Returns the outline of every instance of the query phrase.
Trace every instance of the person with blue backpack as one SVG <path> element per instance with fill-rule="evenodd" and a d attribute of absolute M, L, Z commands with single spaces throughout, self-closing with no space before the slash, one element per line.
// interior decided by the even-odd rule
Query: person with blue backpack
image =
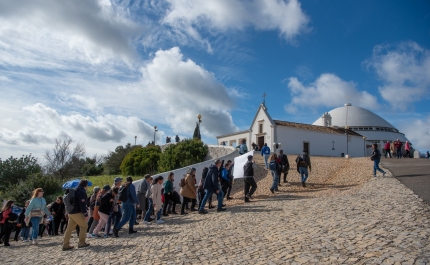
<path fill-rule="evenodd" d="M 266 142 L 261 150 L 261 154 L 264 158 L 265 164 L 266 169 L 270 169 L 268 167 L 268 160 L 270 156 L 271 151 L 269 147 L 268 148 L 267 144 Z"/>

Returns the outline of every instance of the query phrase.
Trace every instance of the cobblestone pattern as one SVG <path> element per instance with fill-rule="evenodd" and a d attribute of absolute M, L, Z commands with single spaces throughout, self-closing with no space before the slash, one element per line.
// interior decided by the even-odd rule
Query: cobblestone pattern
<path fill-rule="evenodd" d="M 315 167 L 310 177 L 310 187 L 304 188 L 294 184 L 282 185 L 281 192 L 267 196 L 264 190 L 271 179 L 261 177 L 259 184 L 260 193 L 254 202 L 245 204 L 236 199 L 233 206 L 227 205 L 229 211 L 221 213 L 212 210 L 206 215 L 191 213 L 186 216 L 168 216 L 164 225 L 135 226 L 139 233 L 130 236 L 126 234 L 127 228 L 120 232 L 120 238 L 88 239 L 91 247 L 67 252 L 61 251 L 62 236 L 43 238 L 37 247 L 23 242 L 13 243 L 11 248 L 0 247 L 1 264 L 170 264 L 430 264 L 430 226 L 430 207 L 394 178 L 390 176 L 371 179 L 370 162 L 364 159 L 337 159 L 336 169 L 328 170 L 325 176 Z M 75 234 L 70 243 L 76 246 L 77 239 Z M 324 162 L 325 158 L 314 159 L 316 166 L 319 159 Z M 263 176 L 266 171 L 261 168 Z"/>

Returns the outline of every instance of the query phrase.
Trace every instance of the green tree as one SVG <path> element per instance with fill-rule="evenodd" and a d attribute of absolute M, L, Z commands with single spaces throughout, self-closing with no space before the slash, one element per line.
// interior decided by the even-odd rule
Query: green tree
<path fill-rule="evenodd" d="M 194 164 L 199 163 L 204 161 L 204 157 L 208 154 L 208 146 L 201 141 L 197 139 L 186 139 L 174 145 L 171 145 L 167 147 L 161 156 L 159 164 L 159 171 L 164 172 L 188 166 Z"/>
<path fill-rule="evenodd" d="M 138 145 L 136 146 L 132 146 L 129 142 L 124 146 L 120 145 L 115 148 L 115 151 L 109 151 L 108 155 L 105 157 L 104 164 L 104 169 L 105 169 L 104 173 L 110 175 L 119 174 L 121 173 L 121 169 L 120 167 L 124 158 L 134 149 L 132 148 L 140 147 L 142 147 Z"/>
<path fill-rule="evenodd" d="M 32 174 L 41 172 L 41 167 L 38 162 L 36 158 L 31 155 L 23 155 L 22 157 L 18 158 L 11 157 L 3 161 L 0 158 L 0 191 L 6 191 L 11 184 L 19 182 L 21 180 L 25 180 Z"/>
<path fill-rule="evenodd" d="M 101 159 L 97 157 L 97 155 L 96 154 L 93 158 L 87 157 L 86 158 L 84 161 L 84 163 L 82 169 L 82 174 L 85 176 L 97 176 L 103 174 L 104 168 L 103 163 L 99 163 Z"/>
<path fill-rule="evenodd" d="M 1 194 L 1 198 L 4 200 L 14 200 L 19 206 L 24 206 L 26 200 L 30 199 L 34 190 L 37 188 L 43 188 L 44 192 L 44 197 L 48 204 L 49 203 L 55 200 L 55 197 L 62 194 L 62 183 L 58 179 L 51 176 L 45 175 L 40 173 L 29 176 L 26 180 L 22 180 L 15 184 L 10 185 L 6 191 Z"/>
<path fill-rule="evenodd" d="M 196 139 L 201 140 L 201 136 L 200 131 L 199 124 L 200 123 L 196 122 L 196 126 L 193 134 L 193 139 Z"/>
<path fill-rule="evenodd" d="M 158 166 L 158 162 L 162 153 L 159 146 L 149 145 L 151 146 L 143 147 L 139 146 L 134 148 L 123 160 L 120 167 L 123 175 L 141 176 L 145 174 L 153 174 L 157 173 Z"/>

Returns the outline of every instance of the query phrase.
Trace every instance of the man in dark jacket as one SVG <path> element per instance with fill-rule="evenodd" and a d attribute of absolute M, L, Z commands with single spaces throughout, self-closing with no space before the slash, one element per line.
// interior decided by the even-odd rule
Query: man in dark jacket
<path fill-rule="evenodd" d="M 283 150 L 281 149 L 279 152 L 279 156 L 281 163 L 281 171 L 284 175 L 283 176 L 283 182 L 286 183 L 287 183 L 287 177 L 290 167 L 289 162 L 287 156 L 288 155 L 283 154 Z"/>
<path fill-rule="evenodd" d="M 220 160 L 216 160 L 215 165 L 211 165 L 209 169 L 208 174 L 205 180 L 204 186 L 203 187 L 205 191 L 205 195 L 203 199 L 201 205 L 200 203 L 199 213 L 204 214 L 208 213 L 207 212 L 204 208 L 205 205 L 208 199 L 215 192 L 217 195 L 218 203 L 217 212 L 224 211 L 227 209 L 222 207 L 223 206 L 222 201 L 223 203 L 223 193 L 220 186 L 218 178 L 219 172 L 219 170 L 221 166 L 221 162 Z"/>
<path fill-rule="evenodd" d="M 250 198 L 251 199 L 253 194 L 256 190 L 257 189 L 257 185 L 254 178 L 254 170 L 258 168 L 257 167 L 254 162 L 253 160 L 253 156 L 249 154 L 248 159 L 248 160 L 244 166 L 244 180 L 245 184 L 244 188 L 245 202 L 250 202 Z"/>
<path fill-rule="evenodd" d="M 64 236 L 63 245 L 63 250 L 70 250 L 74 248 L 73 246 L 70 246 L 70 238 L 73 231 L 76 227 L 78 225 L 80 229 L 79 236 L 79 241 L 78 248 L 88 247 L 90 245 L 85 242 L 86 238 L 86 233 L 88 225 L 85 219 L 88 215 L 87 208 L 87 197 L 86 190 L 88 185 L 88 181 L 84 179 L 81 179 L 76 189 L 74 199 L 74 207 L 72 211 L 68 215 L 69 219 L 67 228 Z"/>

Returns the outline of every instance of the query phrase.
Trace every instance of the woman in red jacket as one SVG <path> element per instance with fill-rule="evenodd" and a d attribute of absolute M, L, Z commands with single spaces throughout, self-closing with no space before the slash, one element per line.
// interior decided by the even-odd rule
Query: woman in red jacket
<path fill-rule="evenodd" d="M 10 246 L 9 241 L 10 235 L 15 225 L 14 223 L 10 223 L 8 219 L 9 219 L 9 215 L 12 211 L 12 207 L 14 203 L 12 200 L 9 200 L 2 209 L 1 212 L 0 229 L 0 239 L 4 237 L 3 242 L 5 247 L 6 246 Z"/>

